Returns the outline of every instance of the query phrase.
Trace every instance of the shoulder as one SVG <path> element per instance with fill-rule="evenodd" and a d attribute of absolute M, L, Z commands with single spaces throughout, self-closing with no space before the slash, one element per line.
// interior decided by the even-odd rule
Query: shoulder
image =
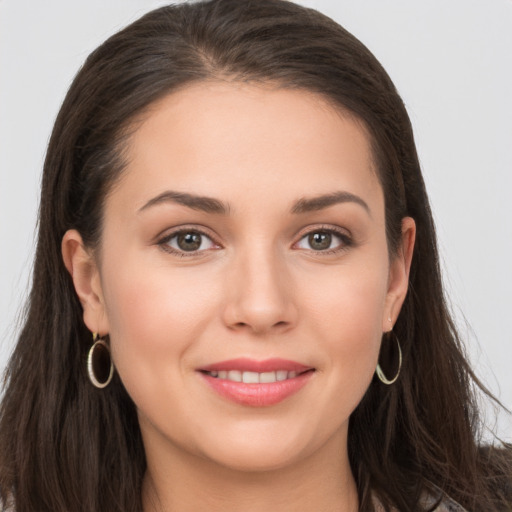
<path fill-rule="evenodd" d="M 12 496 L 8 496 L 5 501 L 1 499 L 0 500 L 0 512 L 15 512 L 14 502 L 13 501 Z"/>
<path fill-rule="evenodd" d="M 436 490 L 439 491 L 434 494 L 426 493 L 422 496 L 421 503 L 427 510 L 431 507 L 437 505 L 433 510 L 433 512 L 468 512 L 465 508 L 451 498 L 445 494 L 439 489 Z"/>
<path fill-rule="evenodd" d="M 467 510 L 459 504 L 450 498 L 446 496 L 434 510 L 434 512 L 467 512 Z"/>
<path fill-rule="evenodd" d="M 427 510 L 432 510 L 432 512 L 468 512 L 466 509 L 449 497 L 443 494 L 442 497 L 429 494 L 424 494 L 421 500 L 421 505 Z M 375 512 L 385 512 L 385 509 L 377 498 L 374 495 L 372 499 Z M 401 512 L 396 509 L 393 509 L 393 512 Z M 430 509 L 430 507 L 434 506 L 436 507 L 434 509 Z"/>

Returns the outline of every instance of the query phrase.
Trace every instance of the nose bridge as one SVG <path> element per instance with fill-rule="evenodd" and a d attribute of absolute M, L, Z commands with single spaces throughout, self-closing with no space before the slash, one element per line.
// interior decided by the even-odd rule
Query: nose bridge
<path fill-rule="evenodd" d="M 296 320 L 295 308 L 291 299 L 293 284 L 289 275 L 284 257 L 269 240 L 260 240 L 260 243 L 251 243 L 239 251 L 232 263 L 231 292 L 226 311 L 226 321 L 232 327 L 243 327 L 262 334 L 268 330 L 281 329 L 291 326 Z"/>

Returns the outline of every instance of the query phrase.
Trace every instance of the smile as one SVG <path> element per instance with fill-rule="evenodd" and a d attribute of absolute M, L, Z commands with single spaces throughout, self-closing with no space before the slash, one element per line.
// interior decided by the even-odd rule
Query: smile
<path fill-rule="evenodd" d="M 235 403 L 247 406 L 260 407 L 275 405 L 297 393 L 310 381 L 315 372 L 315 368 L 292 361 L 280 359 L 270 359 L 263 361 L 241 358 L 212 364 L 202 368 L 198 369 L 199 373 L 210 388 L 223 398 Z"/>

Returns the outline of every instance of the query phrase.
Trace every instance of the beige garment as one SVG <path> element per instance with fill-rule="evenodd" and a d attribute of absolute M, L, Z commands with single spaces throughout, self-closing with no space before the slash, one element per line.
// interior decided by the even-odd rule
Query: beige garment
<path fill-rule="evenodd" d="M 446 496 L 444 496 L 440 504 L 436 507 L 435 512 L 467 512 L 467 510 L 459 504 L 450 498 Z M 434 504 L 436 502 L 430 498 L 430 502 L 427 498 L 426 503 Z"/>
<path fill-rule="evenodd" d="M 435 508 L 433 512 L 468 512 L 466 509 L 447 496 L 443 496 L 443 498 L 439 505 Z M 431 496 L 425 496 L 422 500 L 422 504 L 425 506 L 430 506 L 434 505 L 438 500 Z M 384 512 L 384 508 L 378 499 L 374 497 L 373 502 L 375 508 L 375 512 Z M 401 512 L 396 509 L 393 509 L 393 512 Z"/>

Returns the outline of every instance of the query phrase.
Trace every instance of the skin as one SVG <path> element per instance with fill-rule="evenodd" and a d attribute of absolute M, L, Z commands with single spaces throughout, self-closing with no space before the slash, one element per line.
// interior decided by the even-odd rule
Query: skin
<path fill-rule="evenodd" d="M 114 365 L 137 408 L 148 464 L 144 490 L 144 510 L 193 511 L 197 510 L 260 511 L 267 507 L 281 511 L 356 511 L 359 504 L 347 456 L 348 419 L 370 384 L 377 363 L 382 334 L 393 327 L 406 294 L 415 233 L 414 222 L 409 217 L 402 221 L 402 247 L 390 262 L 386 238 L 383 193 L 373 165 L 366 132 L 359 122 L 312 93 L 245 84 L 215 82 L 194 84 L 155 103 L 130 139 L 127 170 L 106 199 L 101 245 L 96 254 L 84 247 L 79 233 L 68 230 L 63 241 L 63 256 L 84 309 L 84 321 L 90 330 L 109 335 Z M 196 369 L 207 364 L 239 357 L 260 360 L 275 357 L 293 360 L 316 369 L 303 389 L 274 406 L 250 407 L 225 399 L 208 387 Z M 226 213 L 205 212 L 170 200 L 153 200 L 168 191 L 212 197 L 226 205 Z M 362 201 L 350 200 L 299 213 L 292 211 L 299 200 L 348 191 Z M 179 253 L 175 229 L 202 230 L 200 250 Z M 307 234 L 333 232 L 328 250 L 312 246 Z"/>

